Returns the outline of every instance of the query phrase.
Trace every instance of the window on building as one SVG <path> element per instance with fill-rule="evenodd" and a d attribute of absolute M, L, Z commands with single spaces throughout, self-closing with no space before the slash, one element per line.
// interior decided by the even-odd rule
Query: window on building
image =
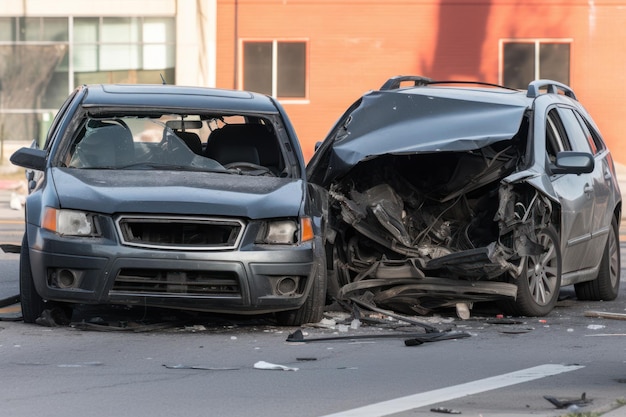
<path fill-rule="evenodd" d="M 555 41 L 529 40 L 527 41 L 503 41 L 501 54 L 502 68 L 501 80 L 502 84 L 513 88 L 525 89 L 532 80 L 539 79 L 550 79 L 570 85 L 570 43 L 566 41 Z"/>
<path fill-rule="evenodd" d="M 300 99 L 306 97 L 306 42 L 300 41 L 275 41 L 243 41 L 243 89 L 271 95 L 280 99 Z"/>
<path fill-rule="evenodd" d="M 41 17 L 23 16 L 19 17 L 0 17 L 0 61 L 6 65 L 0 65 L 0 135 L 2 135 L 2 126 L 11 126 L 11 139 L 25 139 L 42 138 L 53 115 L 76 85 L 91 83 L 160 83 L 162 75 L 167 82 L 174 83 L 175 67 L 175 17 Z"/>
<path fill-rule="evenodd" d="M 90 83 L 160 83 L 162 74 L 167 81 L 173 82 L 175 61 L 175 30 L 173 18 L 103 17 L 101 18 L 74 18 L 74 46 L 73 64 L 75 85 Z"/>

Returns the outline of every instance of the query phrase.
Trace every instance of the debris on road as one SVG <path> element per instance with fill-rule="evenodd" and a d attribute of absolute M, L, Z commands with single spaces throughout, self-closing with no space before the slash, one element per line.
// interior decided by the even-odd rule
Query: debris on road
<path fill-rule="evenodd" d="M 544 396 L 545 399 L 554 405 L 557 409 L 565 409 L 571 406 L 583 407 L 591 403 L 593 400 L 585 398 L 587 393 L 583 392 L 580 398 L 556 398 L 552 396 Z"/>
<path fill-rule="evenodd" d="M 436 407 L 438 408 L 433 408 L 429 410 L 432 412 L 442 413 L 449 414 L 462 414 L 461 411 L 443 407 Z"/>
<path fill-rule="evenodd" d="M 405 333 L 401 332 L 397 333 L 367 334 L 357 334 L 337 336 L 329 336 L 309 338 L 305 338 L 301 330 L 297 330 L 293 333 L 289 334 L 286 340 L 288 342 L 299 342 L 303 343 L 310 342 L 321 342 L 343 340 L 376 339 L 405 338 L 405 346 L 415 346 L 427 342 L 456 339 L 470 337 L 470 333 L 453 331 L 422 333 Z"/>
<path fill-rule="evenodd" d="M 41 326 L 48 327 L 66 326 L 70 324 L 70 321 L 65 313 L 62 309 L 56 308 L 50 309 L 45 309 L 41 314 L 35 321 L 35 323 Z"/>
<path fill-rule="evenodd" d="M 259 361 L 254 364 L 254 368 L 256 369 L 267 370 L 275 370 L 292 371 L 296 371 L 300 369 L 298 368 L 285 366 L 283 365 L 275 364 L 263 361 Z"/>
<path fill-rule="evenodd" d="M 603 318 L 619 320 L 626 320 L 626 314 L 596 311 L 587 311 L 583 314 L 587 317 Z"/>

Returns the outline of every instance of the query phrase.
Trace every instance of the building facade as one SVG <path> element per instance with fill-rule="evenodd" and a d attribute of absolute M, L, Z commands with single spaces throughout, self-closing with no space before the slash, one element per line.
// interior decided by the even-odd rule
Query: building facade
<path fill-rule="evenodd" d="M 130 83 L 168 83 L 254 90 L 279 98 L 293 121 L 307 159 L 341 113 L 365 91 L 379 88 L 391 75 L 418 74 L 441 80 L 454 79 L 485 81 L 524 89 L 533 78 L 551 78 L 571 85 L 593 115 L 618 162 L 626 162 L 626 143 L 619 137 L 625 126 L 626 99 L 621 92 L 626 56 L 618 52 L 626 30 L 626 1 L 550 0 L 388 0 L 54 0 L 1 0 L 0 19 L 0 118 L 0 138 L 29 141 L 45 134 L 46 124 L 73 87 L 85 83 L 115 82 Z"/>

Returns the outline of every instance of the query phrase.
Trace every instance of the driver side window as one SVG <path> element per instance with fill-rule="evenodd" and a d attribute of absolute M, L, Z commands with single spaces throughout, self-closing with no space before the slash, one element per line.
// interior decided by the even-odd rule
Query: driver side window
<path fill-rule="evenodd" d="M 546 121 L 546 153 L 550 163 L 555 163 L 557 153 L 566 150 L 571 150 L 571 146 L 569 142 L 560 118 L 556 109 L 552 109 L 548 113 Z"/>

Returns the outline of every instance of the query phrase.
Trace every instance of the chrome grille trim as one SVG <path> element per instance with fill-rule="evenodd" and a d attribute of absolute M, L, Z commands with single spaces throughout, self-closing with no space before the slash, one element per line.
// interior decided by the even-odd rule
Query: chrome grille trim
<path fill-rule="evenodd" d="M 181 216 L 157 216 L 135 215 L 122 215 L 115 219 L 115 225 L 118 236 L 123 245 L 136 247 L 157 249 L 203 251 L 212 250 L 232 250 L 238 247 L 242 238 L 246 225 L 244 221 L 239 219 L 207 217 Z"/>

